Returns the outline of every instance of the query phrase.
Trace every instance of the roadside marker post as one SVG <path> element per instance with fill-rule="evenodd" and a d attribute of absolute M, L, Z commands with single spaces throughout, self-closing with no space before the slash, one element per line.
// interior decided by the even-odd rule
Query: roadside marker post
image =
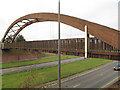
<path fill-rule="evenodd" d="M 88 58 L 88 32 L 87 28 L 88 28 L 86 24 L 84 28 L 85 30 L 85 58 Z"/>

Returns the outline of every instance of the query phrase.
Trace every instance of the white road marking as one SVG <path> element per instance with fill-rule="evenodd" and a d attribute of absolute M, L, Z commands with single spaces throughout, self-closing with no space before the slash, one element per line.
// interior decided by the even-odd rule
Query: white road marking
<path fill-rule="evenodd" d="M 72 87 L 75 88 L 81 85 L 79 84 L 76 85 Z"/>

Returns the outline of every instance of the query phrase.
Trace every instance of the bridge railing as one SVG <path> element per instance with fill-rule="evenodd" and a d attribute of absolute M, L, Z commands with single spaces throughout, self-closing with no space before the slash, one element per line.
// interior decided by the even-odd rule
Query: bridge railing
<path fill-rule="evenodd" d="M 24 42 L 10 43 L 6 43 L 4 46 L 4 48 L 13 48 L 28 49 L 44 49 L 53 50 L 57 50 L 58 48 L 58 41 L 56 40 L 43 40 L 41 41 L 32 41 Z M 96 38 L 89 38 L 88 48 L 89 50 L 87 51 L 92 52 L 114 52 L 112 53 L 116 52 L 120 52 L 120 50 L 119 50 L 115 48 L 110 45 L 107 44 L 100 40 Z M 64 50 L 69 51 L 83 51 L 84 53 L 85 44 L 84 46 L 85 42 L 84 38 L 75 38 L 73 39 L 62 39 L 61 42 L 61 50 L 66 51 Z"/>

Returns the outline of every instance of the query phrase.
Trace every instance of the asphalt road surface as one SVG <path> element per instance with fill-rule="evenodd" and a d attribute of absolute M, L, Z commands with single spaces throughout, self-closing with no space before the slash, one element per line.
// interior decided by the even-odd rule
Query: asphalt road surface
<path fill-rule="evenodd" d="M 2 75 L 7 74 L 15 72 L 19 72 L 29 70 L 42 68 L 47 67 L 54 66 L 58 64 L 58 61 L 56 61 L 52 62 L 45 63 L 30 65 L 26 66 L 16 67 L 4 69 L 0 69 L 0 71 L 3 71 L 1 72 L 0 73 Z M 79 58 L 75 58 L 66 60 L 62 60 L 61 63 L 62 64 L 73 62 L 81 60 L 84 60 L 86 58 L 82 57 L 77 57 Z"/>
<path fill-rule="evenodd" d="M 61 83 L 62 81 L 62 87 L 65 88 L 105 88 L 115 81 L 116 80 L 118 80 L 118 77 L 120 74 L 118 74 L 118 71 L 114 71 L 113 68 L 117 62 L 115 61 L 113 62 L 111 62 L 107 64 L 103 65 L 88 71 L 86 71 L 82 73 L 77 74 L 63 79 L 62 79 Z M 52 88 L 58 87 L 57 81 L 55 81 L 50 83 L 49 83 L 44 86 L 46 86 Z"/>

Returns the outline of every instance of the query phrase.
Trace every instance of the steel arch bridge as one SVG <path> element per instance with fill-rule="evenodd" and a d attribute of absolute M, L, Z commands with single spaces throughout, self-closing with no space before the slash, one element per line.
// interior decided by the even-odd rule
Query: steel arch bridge
<path fill-rule="evenodd" d="M 88 27 L 88 34 L 90 34 L 110 45 L 120 50 L 120 39 L 119 41 L 120 35 L 120 31 L 114 29 L 101 25 L 88 21 L 78 18 L 71 16 L 61 14 L 60 16 L 61 18 L 60 17 L 60 22 L 71 26 L 78 29 L 82 31 L 84 31 L 84 26 L 87 25 Z M 46 21 L 58 21 L 58 14 L 56 13 L 32 13 L 34 14 L 29 14 L 22 17 L 21 17 L 13 22 L 9 27 L 6 32 L 3 38 L 2 37 L 2 42 L 6 41 L 5 40 L 5 38 L 6 38 L 10 35 L 12 35 L 12 40 L 10 41 L 13 41 L 17 35 L 18 35 L 21 30 L 22 30 L 26 27 L 34 23 Z"/>

